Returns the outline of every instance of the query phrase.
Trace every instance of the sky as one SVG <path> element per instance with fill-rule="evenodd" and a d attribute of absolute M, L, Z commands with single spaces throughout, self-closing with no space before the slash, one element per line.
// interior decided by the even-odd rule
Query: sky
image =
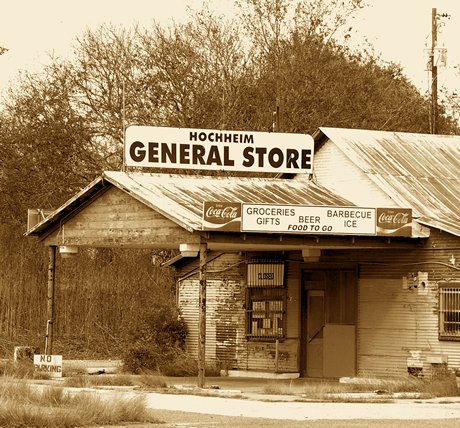
<path fill-rule="evenodd" d="M 137 23 L 144 26 L 156 21 L 167 24 L 183 21 L 187 18 L 187 6 L 196 7 L 202 5 L 203 0 L 131 0 L 127 1 L 115 0 L 16 0 L 5 2 L 2 6 L 0 17 L 0 46 L 8 48 L 8 52 L 0 56 L 0 91 L 5 89 L 10 81 L 14 81 L 19 70 L 38 71 L 49 61 L 49 54 L 65 56 L 72 52 L 71 46 L 76 37 L 81 36 L 86 29 L 94 28 L 104 23 L 130 26 Z M 385 60 L 401 64 L 405 73 L 422 93 L 428 91 L 430 78 L 426 68 L 428 57 L 427 49 L 431 48 L 431 18 L 432 8 L 436 8 L 438 13 L 448 13 L 450 18 L 441 18 L 437 46 L 447 48 L 447 68 L 438 68 L 439 87 L 444 86 L 460 94 L 460 46 L 458 42 L 460 29 L 460 0 L 366 0 L 371 5 L 364 9 L 352 23 L 357 32 L 356 39 L 367 38 Z M 211 0 L 211 6 L 220 12 L 231 13 L 232 0 Z"/>

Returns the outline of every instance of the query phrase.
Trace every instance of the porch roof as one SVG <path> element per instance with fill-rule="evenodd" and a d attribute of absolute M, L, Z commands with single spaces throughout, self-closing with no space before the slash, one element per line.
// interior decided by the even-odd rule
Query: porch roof
<path fill-rule="evenodd" d="M 277 178 L 232 177 L 177 175 L 132 172 L 106 171 L 99 177 L 36 225 L 27 231 L 26 235 L 40 236 L 61 222 L 65 221 L 66 217 L 82 207 L 101 192 L 111 186 L 115 186 L 190 232 L 202 230 L 203 202 L 236 202 L 247 203 L 290 204 L 346 206 L 354 206 L 354 204 L 309 179 L 292 180 Z"/>

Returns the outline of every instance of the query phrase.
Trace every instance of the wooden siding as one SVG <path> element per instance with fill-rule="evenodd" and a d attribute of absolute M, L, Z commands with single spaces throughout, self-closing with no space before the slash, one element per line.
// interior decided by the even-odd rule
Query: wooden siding
<path fill-rule="evenodd" d="M 460 240 L 454 236 L 444 232 L 432 230 L 430 240 L 419 240 L 419 245 L 409 250 L 394 249 L 382 250 L 323 250 L 319 262 L 313 266 L 324 269 L 341 266 L 357 266 L 359 271 L 358 286 L 357 329 L 357 374 L 361 376 L 400 376 L 408 374 L 408 361 L 415 356 L 422 362 L 424 375 L 430 376 L 433 361 L 448 357 L 448 367 L 460 369 L 460 341 L 439 341 L 438 336 L 438 281 L 460 281 L 460 271 L 449 266 L 450 256 L 460 261 Z M 226 368 L 275 372 L 276 365 L 276 342 L 247 340 L 245 336 L 245 293 L 246 265 L 243 257 L 236 254 L 224 254 L 210 263 L 207 299 L 207 359 Z M 278 343 L 278 372 L 299 372 L 300 362 L 301 270 L 311 265 L 301 263 L 300 251 L 285 256 L 291 261 L 287 263 L 286 339 Z M 179 284 L 179 303 L 190 330 L 188 349 L 196 355 L 198 332 L 198 277 L 185 277 Z M 420 272 L 428 275 L 425 287 L 408 288 L 407 283 L 412 275 L 419 276 Z M 194 267 L 189 265 L 182 269 L 181 274 L 188 272 Z"/>
<path fill-rule="evenodd" d="M 276 372 L 276 367 L 279 372 L 298 372 L 299 322 L 300 294 L 299 287 L 299 268 L 288 270 L 287 281 L 286 338 L 278 343 L 278 349 L 275 341 L 250 340 L 246 339 L 245 322 L 245 294 L 247 271 L 246 257 L 235 254 L 228 253 L 212 260 L 216 256 L 210 252 L 209 257 L 207 288 L 206 297 L 207 308 L 206 315 L 206 360 L 208 364 L 213 364 L 222 369 L 233 369 Z M 182 278 L 178 282 L 178 304 L 183 318 L 188 326 L 187 351 L 196 358 L 198 350 L 198 294 L 199 282 L 196 262 L 181 269 Z"/>
<path fill-rule="evenodd" d="M 369 206 L 373 207 L 377 206 L 388 207 L 395 206 L 394 201 L 383 193 L 374 183 L 367 179 L 366 175 L 346 157 L 346 156 L 335 144 L 326 144 L 315 154 L 314 171 L 317 181 L 327 188 L 362 207 Z M 344 173 L 344 166 L 346 166 L 346 173 Z"/>
<path fill-rule="evenodd" d="M 224 369 L 233 368 L 237 366 L 236 362 L 238 353 L 239 338 L 244 336 L 244 325 L 245 313 L 243 304 L 245 299 L 243 270 L 241 263 L 245 267 L 244 260 L 237 254 L 228 253 L 223 255 L 208 253 L 209 262 L 207 268 L 208 275 L 206 293 L 206 361 Z M 178 281 L 178 305 L 181 315 L 188 327 L 187 350 L 192 356 L 197 357 L 198 353 L 198 336 L 199 330 L 198 315 L 198 295 L 199 291 L 198 264 L 195 260 L 181 269 L 179 273 L 182 277 Z"/>
<path fill-rule="evenodd" d="M 362 376 L 400 376 L 408 373 L 408 362 L 414 362 L 414 358 L 420 360 L 424 375 L 429 376 L 433 367 L 431 363 L 437 359 L 447 358 L 449 367 L 460 369 L 460 342 L 438 340 L 438 311 L 439 305 L 438 282 L 446 280 L 460 280 L 459 270 L 448 268 L 450 254 L 454 254 L 457 260 L 459 256 L 459 239 L 447 233 L 432 230 L 432 236 L 423 248 L 409 252 L 391 251 L 379 251 L 358 254 L 354 256 L 361 261 L 360 267 L 358 317 L 358 374 Z M 412 274 L 418 277 L 424 273 L 428 276 L 425 286 L 418 284 L 417 288 L 408 286 Z"/>
<path fill-rule="evenodd" d="M 76 245 L 96 247 L 111 246 L 138 247 L 136 248 L 148 247 L 166 249 L 177 249 L 180 243 L 189 242 L 199 242 L 199 237 L 188 232 L 170 220 L 135 199 L 125 192 L 113 187 L 102 194 L 90 204 L 67 220 L 55 231 L 44 240 L 45 245 Z"/>

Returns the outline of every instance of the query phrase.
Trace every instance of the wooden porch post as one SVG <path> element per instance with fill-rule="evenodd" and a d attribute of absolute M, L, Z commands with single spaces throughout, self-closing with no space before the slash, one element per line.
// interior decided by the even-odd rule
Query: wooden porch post
<path fill-rule="evenodd" d="M 45 342 L 45 355 L 52 355 L 53 335 L 54 309 L 54 300 L 55 278 L 56 256 L 56 246 L 48 246 L 48 256 L 49 260 L 48 265 L 47 297 L 47 320 Z"/>
<path fill-rule="evenodd" d="M 200 246 L 199 291 L 199 330 L 198 353 L 198 387 L 203 388 L 205 384 L 205 365 L 206 327 L 206 286 L 207 244 L 203 242 Z"/>

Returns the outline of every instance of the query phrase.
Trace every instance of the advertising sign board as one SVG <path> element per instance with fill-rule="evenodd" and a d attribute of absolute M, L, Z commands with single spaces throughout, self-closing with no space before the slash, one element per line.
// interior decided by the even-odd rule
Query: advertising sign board
<path fill-rule="evenodd" d="M 203 211 L 203 229 L 206 230 L 234 231 L 239 233 L 241 226 L 241 203 L 215 202 L 204 202 Z"/>
<path fill-rule="evenodd" d="M 328 234 L 371 235 L 376 235 L 376 227 L 375 208 L 342 207 L 326 206 L 284 205 L 242 204 L 242 218 L 241 231 L 248 232 L 300 233 Z"/>
<path fill-rule="evenodd" d="M 140 126 L 130 126 L 126 129 L 124 155 L 126 166 L 204 170 L 216 170 L 277 173 L 312 173 L 314 143 L 312 136 L 305 134 L 262 132 L 253 132 L 199 129 Z"/>
<path fill-rule="evenodd" d="M 412 233 L 412 209 L 392 208 L 377 208 L 377 235 L 394 236 L 403 236 L 410 237 Z"/>
<path fill-rule="evenodd" d="M 373 208 L 329 206 L 283 205 L 218 202 L 205 202 L 203 209 L 203 230 L 215 230 L 241 232 L 311 234 L 346 235 L 367 235 L 411 237 L 412 233 L 412 210 L 399 208 Z"/>

